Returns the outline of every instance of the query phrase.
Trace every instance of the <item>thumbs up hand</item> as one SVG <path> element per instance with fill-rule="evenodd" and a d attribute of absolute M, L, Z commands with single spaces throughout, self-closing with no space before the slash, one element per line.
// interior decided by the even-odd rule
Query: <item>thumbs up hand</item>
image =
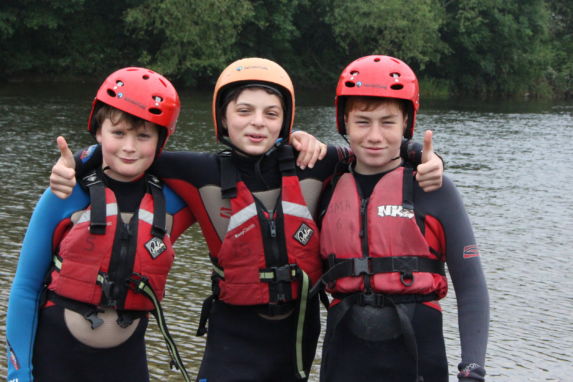
<path fill-rule="evenodd" d="M 57 144 L 60 151 L 60 157 L 56 163 L 52 168 L 52 171 L 50 177 L 50 188 L 55 195 L 62 199 L 66 199 L 71 193 L 76 183 L 75 174 L 75 161 L 72 153 L 68 146 L 64 137 L 60 136 L 57 139 Z"/>
<path fill-rule="evenodd" d="M 443 175 L 443 161 L 433 151 L 432 135 L 433 135 L 431 130 L 426 130 L 424 136 L 424 140 L 422 156 L 422 163 L 417 166 L 417 170 L 416 179 L 421 188 L 426 192 L 434 191 L 441 188 Z"/>

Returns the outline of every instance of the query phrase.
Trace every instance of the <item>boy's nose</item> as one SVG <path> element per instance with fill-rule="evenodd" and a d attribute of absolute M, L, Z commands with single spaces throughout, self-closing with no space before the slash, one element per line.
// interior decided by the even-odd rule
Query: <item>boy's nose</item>
<path fill-rule="evenodd" d="M 251 122 L 254 126 L 263 126 L 264 124 L 264 117 L 262 112 L 255 112 L 253 116 L 253 118 Z"/>
<path fill-rule="evenodd" d="M 125 140 L 124 141 L 123 150 L 128 151 L 135 151 L 136 143 L 136 139 L 135 137 L 127 136 Z"/>
<path fill-rule="evenodd" d="M 367 136 L 368 139 L 372 141 L 379 141 L 383 140 L 383 136 L 381 128 L 381 126 L 374 124 L 369 130 Z"/>

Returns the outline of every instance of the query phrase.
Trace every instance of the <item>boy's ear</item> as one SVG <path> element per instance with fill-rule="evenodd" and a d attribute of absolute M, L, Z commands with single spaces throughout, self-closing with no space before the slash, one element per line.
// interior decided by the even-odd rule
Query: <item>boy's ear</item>
<path fill-rule="evenodd" d="M 96 130 L 96 132 L 95 136 L 96 140 L 98 143 L 99 144 L 101 144 L 102 140 L 102 136 L 101 129 L 99 126 Z"/>

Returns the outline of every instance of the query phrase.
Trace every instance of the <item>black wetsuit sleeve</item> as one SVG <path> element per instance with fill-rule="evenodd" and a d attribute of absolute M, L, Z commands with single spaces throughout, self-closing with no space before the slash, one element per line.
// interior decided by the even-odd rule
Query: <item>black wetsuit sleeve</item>
<path fill-rule="evenodd" d="M 102 162 L 102 158 L 101 145 L 93 145 L 78 151 L 74 154 L 76 177 L 78 180 L 81 179 L 90 172 L 97 168 L 101 166 Z"/>
<path fill-rule="evenodd" d="M 178 179 L 199 188 L 207 184 L 218 185 L 220 180 L 219 178 L 218 163 L 216 158 L 216 154 L 184 151 L 178 152 L 163 152 L 154 163 L 150 171 L 161 179 Z"/>
<path fill-rule="evenodd" d="M 415 191 L 416 208 L 421 210 L 437 219 L 441 224 L 444 231 L 447 266 L 456 295 L 458 310 L 458 321 L 462 353 L 461 365 L 477 364 L 483 367 L 488 339 L 489 317 L 489 298 L 485 278 L 480 259 L 478 250 L 470 220 L 465 210 L 461 196 L 449 178 L 444 177 L 443 187 L 435 192 L 424 193 L 418 186 Z"/>

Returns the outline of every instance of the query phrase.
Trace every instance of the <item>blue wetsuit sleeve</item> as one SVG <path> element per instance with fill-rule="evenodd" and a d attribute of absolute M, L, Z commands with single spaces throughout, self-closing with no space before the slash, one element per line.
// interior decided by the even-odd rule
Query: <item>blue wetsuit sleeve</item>
<path fill-rule="evenodd" d="M 37 326 L 40 298 L 43 290 L 45 278 L 51 267 L 53 250 L 53 237 L 56 228 L 61 221 L 71 216 L 72 213 L 85 207 L 89 200 L 87 194 L 77 185 L 71 196 L 64 200 L 57 198 L 49 189 L 44 192 L 36 206 L 31 218 L 23 241 L 18 263 L 9 298 L 6 322 L 6 330 L 8 357 L 8 381 L 27 382 L 33 380 L 32 371 L 32 360 L 35 336 Z"/>

